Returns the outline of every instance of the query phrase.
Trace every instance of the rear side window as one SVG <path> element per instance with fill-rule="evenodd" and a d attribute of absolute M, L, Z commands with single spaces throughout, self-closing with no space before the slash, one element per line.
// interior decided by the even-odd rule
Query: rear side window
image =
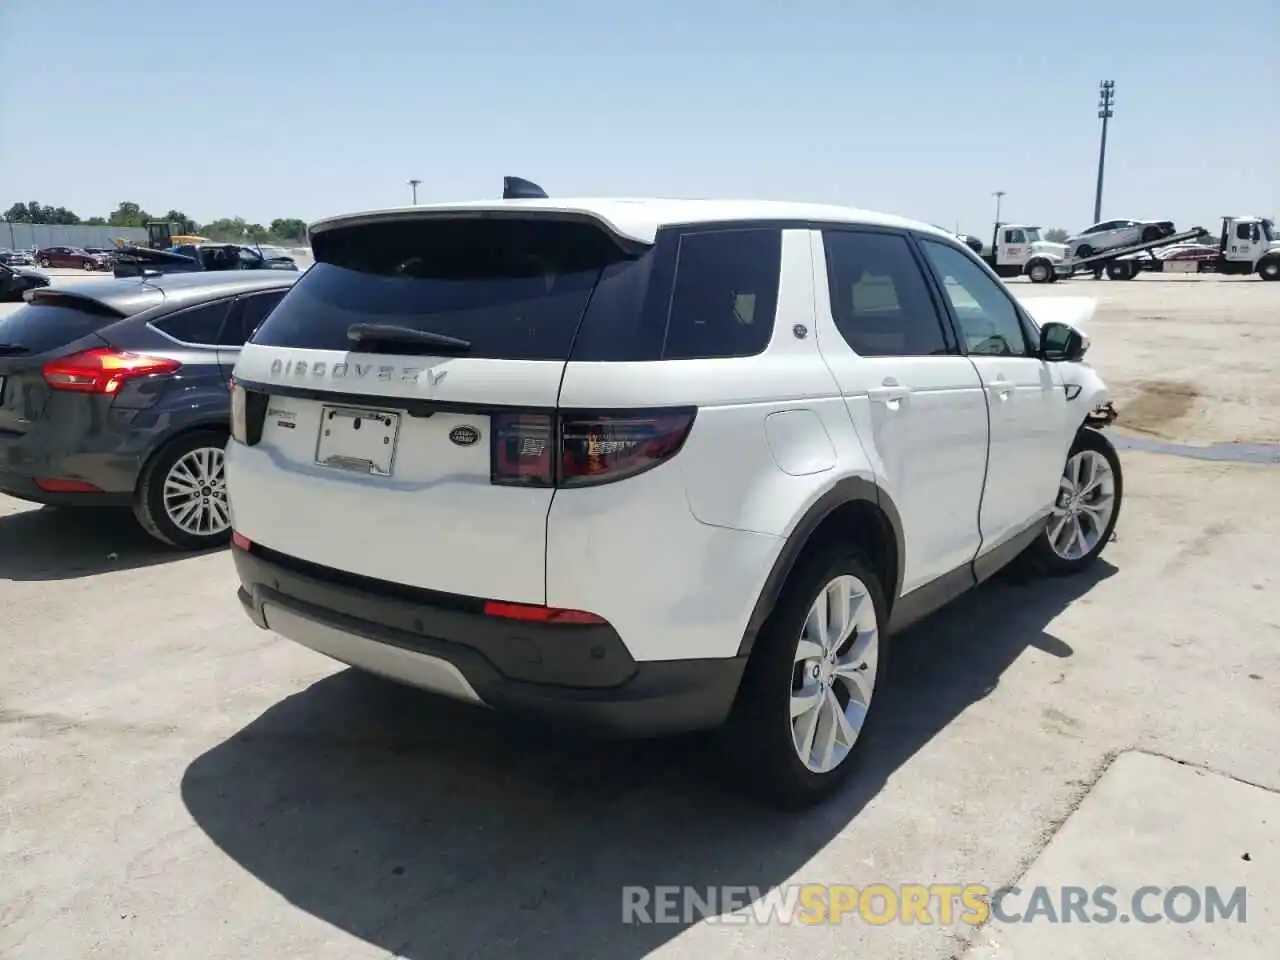
<path fill-rule="evenodd" d="M 26 305 L 0 319 L 0 356 L 37 354 L 56 349 L 95 332 L 122 319 L 121 314 L 107 310 L 81 310 L 62 305 L 34 303 Z"/>
<path fill-rule="evenodd" d="M 781 257 L 781 231 L 775 227 L 690 233 L 680 238 L 662 359 L 720 358 L 753 356 L 766 349 L 772 333 L 778 297 Z"/>
<path fill-rule="evenodd" d="M 214 345 L 218 344 L 223 325 L 232 302 L 228 300 L 222 300 L 181 311 L 151 322 L 150 324 L 169 336 L 184 343 L 204 345 Z"/>
<path fill-rule="evenodd" d="M 840 333 L 851 348 L 863 357 L 943 355 L 956 352 L 949 347 L 938 311 L 928 291 L 927 283 L 904 235 L 831 229 L 823 231 L 832 316 Z"/>
<path fill-rule="evenodd" d="M 256 345 L 348 351 L 354 346 L 347 333 L 352 324 L 371 323 L 401 326 L 469 341 L 465 356 L 525 360 L 567 360 L 581 320 L 598 280 L 608 268 L 616 273 L 630 258 L 608 235 L 594 224 L 554 219 L 481 218 L 477 217 L 384 222 L 340 228 L 314 237 L 315 265 L 299 280 L 251 338 Z"/>

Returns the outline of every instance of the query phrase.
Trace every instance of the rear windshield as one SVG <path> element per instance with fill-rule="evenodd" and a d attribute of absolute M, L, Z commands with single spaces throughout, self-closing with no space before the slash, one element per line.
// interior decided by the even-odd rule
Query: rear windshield
<path fill-rule="evenodd" d="M 385 222 L 340 229 L 315 237 L 316 265 L 295 285 L 254 335 L 253 342 L 260 345 L 348 351 L 354 346 L 346 331 L 356 323 L 391 324 L 469 341 L 468 357 L 559 361 L 568 358 L 581 318 L 604 268 L 628 264 L 628 256 L 602 229 L 587 223 L 554 220 L 474 218 Z"/>
<path fill-rule="evenodd" d="M 26 305 L 0 319 L 0 357 L 18 355 L 39 354 L 56 349 L 97 331 L 121 319 L 121 315 L 102 312 L 88 312 L 61 305 L 46 305 L 37 303 Z"/>
<path fill-rule="evenodd" d="M 624 251 L 607 232 L 592 223 L 548 219 L 474 218 L 374 224 L 318 234 L 313 247 L 317 263 L 293 287 L 252 338 L 253 343 L 269 346 L 349 351 L 354 345 L 347 332 L 356 323 L 390 324 L 469 341 L 465 356 L 503 359 L 609 361 L 743 357 L 763 352 L 772 335 L 778 295 L 782 235 L 779 227 L 700 226 L 662 229 L 654 246 Z"/>

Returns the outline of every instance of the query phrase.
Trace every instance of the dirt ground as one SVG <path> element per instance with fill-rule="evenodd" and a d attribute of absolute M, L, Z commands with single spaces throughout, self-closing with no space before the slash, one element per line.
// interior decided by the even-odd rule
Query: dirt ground
<path fill-rule="evenodd" d="M 1079 279 L 1043 286 L 1018 281 L 1011 285 L 1021 299 L 1048 296 L 1092 296 L 1100 302 L 1089 332 L 1092 343 L 1089 356 L 1112 388 L 1121 417 L 1116 426 L 1129 431 L 1180 443 L 1280 443 L 1280 285 L 1251 278 L 1184 277 L 1151 275 L 1126 282 Z"/>

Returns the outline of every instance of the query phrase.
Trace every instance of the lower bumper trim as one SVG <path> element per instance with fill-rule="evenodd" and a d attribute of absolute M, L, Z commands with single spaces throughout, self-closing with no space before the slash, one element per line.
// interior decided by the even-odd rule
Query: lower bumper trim
<path fill-rule="evenodd" d="M 736 697 L 747 657 L 637 662 L 632 678 L 619 685 L 607 687 L 535 683 L 505 677 L 480 652 L 460 644 L 405 635 L 400 631 L 296 601 L 260 584 L 251 593 L 242 587 L 239 599 L 255 624 L 351 666 L 428 691 L 473 704 L 573 725 L 578 729 L 598 736 L 630 738 L 648 737 L 712 729 L 725 723 Z"/>
<path fill-rule="evenodd" d="M 264 603 L 261 616 L 267 627 L 282 636 L 341 662 L 393 680 L 397 680 L 451 698 L 479 704 L 484 703 L 466 678 L 454 665 L 443 659 L 389 644 L 376 642 L 336 628 L 298 614 L 281 605 Z"/>

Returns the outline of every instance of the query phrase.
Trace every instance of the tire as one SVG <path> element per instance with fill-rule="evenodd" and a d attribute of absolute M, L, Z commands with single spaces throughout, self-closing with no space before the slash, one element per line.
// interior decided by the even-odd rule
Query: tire
<path fill-rule="evenodd" d="M 91 272 L 95 269 L 95 265 L 90 261 L 86 261 L 82 263 L 82 269 L 87 272 Z"/>
<path fill-rule="evenodd" d="M 1052 282 L 1055 278 L 1055 273 L 1052 265 L 1045 261 L 1035 260 L 1028 263 L 1026 270 L 1029 278 L 1032 283 L 1043 283 Z"/>
<path fill-rule="evenodd" d="M 1166 235 L 1162 227 L 1151 225 L 1144 228 L 1141 233 L 1140 242 L 1144 243 L 1151 242 L 1161 239 Z"/>
<path fill-rule="evenodd" d="M 43 269 L 50 269 L 50 261 L 46 258 L 42 258 L 37 260 L 37 265 Z"/>
<path fill-rule="evenodd" d="M 143 529 L 160 542 L 180 549 L 192 551 L 212 549 L 224 546 L 230 541 L 231 531 L 225 491 L 225 476 L 222 472 L 223 452 L 228 438 L 225 432 L 212 429 L 200 429 L 179 435 L 153 455 L 143 470 L 135 492 L 134 514 Z M 207 492 L 207 496 L 173 497 L 172 503 L 166 506 L 166 487 L 170 480 L 184 487 Z M 179 524 L 178 519 L 184 519 L 180 506 L 183 500 L 199 499 L 188 525 Z M 202 460 L 209 464 L 209 484 L 196 488 L 195 483 L 202 479 L 196 464 Z M 177 493 L 177 487 L 171 487 L 171 495 Z"/>
<path fill-rule="evenodd" d="M 1060 483 L 1060 491 L 1043 533 L 1032 544 L 1025 555 L 1032 568 L 1044 575 L 1065 575 L 1081 572 L 1095 562 L 1111 538 L 1120 515 L 1123 497 L 1123 475 L 1117 452 L 1108 439 L 1095 429 L 1082 427 L 1069 452 Z M 1098 482 L 1097 495 L 1080 497 L 1072 489 L 1090 483 L 1089 474 L 1082 475 L 1078 484 L 1072 470 L 1077 462 L 1096 471 L 1104 464 L 1109 475 L 1105 477 L 1095 471 L 1092 475 Z M 1078 526 L 1087 549 L 1080 551 L 1078 542 L 1064 540 L 1071 534 L 1073 522 Z M 1098 508 L 1109 493 L 1109 511 L 1104 514 Z M 1072 508 L 1072 496 L 1080 508 Z"/>
<path fill-rule="evenodd" d="M 1258 274 L 1263 280 L 1270 281 L 1280 280 L 1280 258 L 1265 258 L 1259 262 L 1257 269 Z"/>
<path fill-rule="evenodd" d="M 726 741 L 726 758 L 734 765 L 740 785 L 772 804 L 791 809 L 812 806 L 834 793 L 854 772 L 871 728 L 882 709 L 887 613 L 884 591 L 870 564 L 856 551 L 838 544 L 800 562 L 790 576 L 777 605 L 758 636 L 729 719 L 722 733 Z M 801 643 L 808 645 L 810 612 L 824 593 L 837 594 L 842 590 L 854 590 L 850 619 L 857 628 L 834 652 L 834 664 L 844 663 L 846 669 L 832 676 L 831 657 L 801 663 Z M 816 737 L 839 728 L 837 710 L 843 699 L 845 714 L 853 703 L 853 690 L 861 690 L 857 700 L 869 705 L 850 741 L 851 724 L 839 740 L 833 732 L 831 766 L 823 771 L 802 762 L 795 726 L 811 719 Z M 792 704 L 797 682 L 815 693 L 815 708 L 792 721 Z M 818 758 L 821 741 L 815 740 L 811 756 Z"/>
<path fill-rule="evenodd" d="M 1079 246 L 1076 251 L 1075 256 L 1078 260 L 1092 256 L 1095 252 L 1091 245 L 1086 243 Z"/>
<path fill-rule="evenodd" d="M 1114 280 L 1129 280 L 1133 278 L 1136 272 L 1132 264 L 1120 261 L 1115 261 L 1106 265 L 1106 273 L 1109 279 Z"/>

